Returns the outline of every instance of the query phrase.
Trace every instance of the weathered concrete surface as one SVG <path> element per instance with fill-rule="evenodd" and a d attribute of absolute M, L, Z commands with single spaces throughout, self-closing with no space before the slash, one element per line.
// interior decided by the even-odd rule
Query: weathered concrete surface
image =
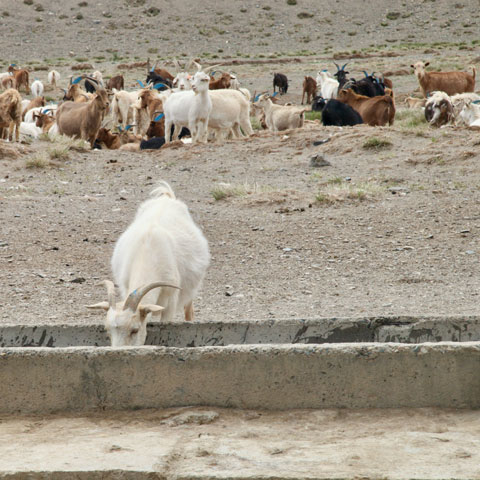
<path fill-rule="evenodd" d="M 355 318 L 324 318 L 304 320 L 234 320 L 222 322 L 176 322 L 168 323 L 156 322 L 150 323 L 148 329 L 147 344 L 174 347 L 216 346 L 250 344 L 307 343 L 384 342 L 415 343 L 447 341 L 480 341 L 480 317 L 474 316 L 434 317 L 377 317 Z M 27 326 L 18 325 L 4 326 L 0 327 L 0 347 L 44 346 L 49 347 L 90 346 L 108 346 L 109 342 L 102 324 L 81 325 L 49 325 Z"/>
<path fill-rule="evenodd" d="M 19 412 L 86 411 L 94 409 L 120 409 L 161 408 L 191 405 L 205 405 L 225 407 L 275 409 L 309 408 L 432 407 L 480 408 L 480 342 L 443 343 L 412 345 L 404 344 L 265 345 L 189 348 L 143 347 L 138 348 L 76 347 L 61 349 L 35 348 L 14 348 L 0 349 L 0 412 Z"/>
<path fill-rule="evenodd" d="M 285 412 L 247 411 L 222 409 L 187 408 L 136 412 L 100 413 L 86 417 L 78 416 L 0 417 L 0 478 L 14 480 L 36 479 L 77 480 L 146 479 L 191 480 L 202 479 L 217 480 L 346 479 L 468 479 L 480 479 L 480 416 L 477 411 L 431 409 L 333 410 L 297 410 Z"/>

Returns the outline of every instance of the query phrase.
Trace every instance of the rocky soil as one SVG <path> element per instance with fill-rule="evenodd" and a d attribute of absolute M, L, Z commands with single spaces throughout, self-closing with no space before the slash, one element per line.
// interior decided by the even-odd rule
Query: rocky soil
<path fill-rule="evenodd" d="M 126 68 L 139 61 L 197 56 L 205 63 L 225 63 L 252 92 L 271 89 L 272 72 L 283 71 L 290 77 L 290 91 L 283 101 L 300 102 L 302 76 L 347 60 L 353 76 L 362 75 L 362 70 L 387 72 L 394 83 L 399 114 L 394 127 L 323 128 L 317 119 L 307 122 L 303 130 L 275 134 L 259 131 L 251 139 L 141 153 L 72 151 L 57 160 L 51 152 L 55 145 L 39 140 L 2 156 L 6 144 L 0 144 L 0 320 L 5 323 L 18 323 L 103 321 L 102 315 L 85 310 L 84 305 L 105 299 L 105 290 L 97 284 L 111 275 L 109 264 L 114 244 L 158 179 L 170 182 L 178 197 L 186 202 L 209 241 L 213 260 L 196 306 L 196 319 L 313 317 L 328 316 L 451 314 L 478 314 L 480 201 L 479 132 L 461 127 L 432 129 L 422 122 L 422 114 L 403 110 L 402 98 L 418 89 L 408 65 L 420 58 L 430 60 L 435 69 L 468 68 L 479 55 L 472 23 L 479 7 L 476 2 L 381 2 L 380 13 L 371 2 L 328 2 L 298 1 L 296 5 L 247 2 L 208 2 L 192 11 L 189 3 L 141 1 L 124 1 L 114 12 L 103 2 L 19 2 L 0 1 L 0 20 L 3 67 L 12 62 L 28 66 L 43 81 L 47 72 L 40 69 L 54 67 L 62 73 L 62 86 L 77 63 L 87 63 L 109 75 L 121 70 L 130 86 L 145 76 L 145 67 Z M 37 162 L 42 150 L 54 159 L 47 165 Z M 324 158 L 328 166 L 312 166 L 312 156 Z M 48 91 L 50 100 L 60 99 L 61 91 Z M 316 141 L 329 140 L 314 147 Z"/>

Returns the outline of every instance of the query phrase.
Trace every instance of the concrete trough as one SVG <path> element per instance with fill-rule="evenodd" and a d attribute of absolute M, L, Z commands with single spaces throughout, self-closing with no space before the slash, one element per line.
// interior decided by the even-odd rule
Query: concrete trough
<path fill-rule="evenodd" d="M 154 323 L 150 326 L 148 342 L 156 344 L 142 347 L 110 348 L 101 325 L 79 326 L 3 327 L 0 332 L 0 383 L 0 413 L 86 412 L 99 409 L 135 409 L 192 406 L 209 406 L 275 410 L 306 408 L 370 408 L 413 407 L 480 408 L 480 323 L 478 318 L 397 318 L 295 320 L 239 322 Z"/>
<path fill-rule="evenodd" d="M 459 342 L 470 341 L 480 341 L 480 316 L 457 316 L 455 317 L 376 317 L 354 318 L 333 318 L 273 320 L 254 320 L 246 321 L 238 320 L 219 322 L 182 322 L 168 323 L 154 322 L 149 324 L 146 344 L 170 347 L 192 347 L 255 344 L 307 344 L 375 342 L 417 343 L 447 341 Z M 0 327 L 0 347 L 58 347 L 81 346 L 109 346 L 109 341 L 102 324 L 82 324 L 80 325 L 9 325 Z"/>

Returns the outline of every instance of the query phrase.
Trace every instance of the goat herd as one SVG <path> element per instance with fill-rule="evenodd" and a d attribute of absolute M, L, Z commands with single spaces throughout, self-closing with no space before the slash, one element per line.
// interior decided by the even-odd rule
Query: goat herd
<path fill-rule="evenodd" d="M 113 76 L 104 85 L 102 73 L 98 71 L 89 76 L 70 77 L 68 88 L 64 90 L 63 103 L 45 105 L 43 82 L 36 80 L 29 86 L 29 71 L 11 65 L 5 73 L 0 74 L 0 87 L 7 90 L 0 96 L 0 138 L 19 141 L 20 133 L 35 138 L 44 133 L 51 137 L 59 134 L 84 139 L 93 147 L 134 151 L 142 149 L 159 148 L 168 142 L 190 136 L 185 142 L 206 142 L 209 138 L 218 141 L 228 138 L 240 138 L 253 135 L 250 115 L 255 113 L 263 129 L 278 131 L 303 127 L 306 107 L 287 103 L 281 106 L 277 93 L 286 94 L 288 90 L 288 78 L 283 73 L 274 73 L 272 96 L 267 93 L 252 96 L 249 90 L 241 87 L 235 75 L 219 70 L 220 76 L 215 79 L 215 66 L 202 69 L 201 65 L 192 60 L 182 65 L 174 58 L 175 76 L 163 68 L 147 66 L 146 86 L 138 80 L 139 88 L 132 91 L 124 90 L 124 79 L 122 75 Z M 350 126 L 363 123 L 373 126 L 393 125 L 395 117 L 395 103 L 392 80 L 364 72 L 364 79 L 347 78 L 346 63 L 341 67 L 335 63 L 337 70 L 333 75 L 326 70 L 319 71 L 316 79 L 306 75 L 303 82 L 302 105 L 305 99 L 313 111 L 322 111 L 322 123 L 326 126 Z M 463 72 L 426 72 L 427 63 L 419 62 L 412 66 L 418 79 L 423 98 L 406 98 L 408 107 L 425 107 L 425 118 L 433 127 L 450 123 L 473 125 L 480 125 L 480 97 L 474 93 L 476 70 L 471 74 Z M 48 81 L 55 90 L 61 75 L 53 70 L 48 73 Z M 22 100 L 18 90 L 22 87 L 33 95 L 33 100 Z M 197 73 L 189 73 L 193 67 Z M 85 88 L 80 85 L 83 80 Z"/>
<path fill-rule="evenodd" d="M 0 95 L 0 137 L 19 140 L 19 132 L 35 137 L 42 133 L 52 136 L 59 134 L 85 139 L 93 147 L 99 144 L 111 149 L 134 150 L 156 148 L 178 138 L 190 135 L 192 143 L 207 142 L 211 135 L 216 141 L 253 135 L 250 113 L 254 110 L 264 128 L 274 131 L 303 127 L 306 106 L 278 104 L 277 87 L 282 95 L 288 92 L 288 79 L 284 74 L 274 73 L 272 97 L 267 93 L 251 96 L 248 89 L 240 87 L 235 76 L 225 72 L 216 80 L 212 71 L 218 66 L 203 68 L 193 60 L 183 66 L 175 59 L 176 76 L 163 69 L 148 66 L 147 88 L 139 80 L 140 90 L 124 91 L 124 78 L 119 75 L 111 78 L 105 88 L 101 72 L 70 79 L 61 104 L 45 105 L 42 82 L 35 80 L 30 87 L 28 72 L 12 65 L 5 74 L 0 74 L 0 84 L 6 91 Z M 114 282 L 105 280 L 108 300 L 89 307 L 107 310 L 106 327 L 113 346 L 145 344 L 146 335 L 146 319 L 148 315 L 160 315 L 167 321 L 183 308 L 186 320 L 193 320 L 193 301 L 206 273 L 210 260 L 207 240 L 192 219 L 186 205 L 178 200 L 167 182 L 162 182 L 152 193 L 152 198 L 141 204 L 133 222 L 120 237 L 115 246 L 112 261 L 113 276 L 124 300 L 116 302 Z M 365 72 L 365 77 L 358 81 L 347 77 L 346 64 L 341 67 L 335 63 L 337 70 L 333 76 L 322 70 L 316 80 L 308 76 L 304 78 L 302 101 L 312 102 L 312 110 L 321 110 L 323 125 L 347 126 L 363 123 L 374 126 L 394 123 L 395 105 L 392 82 L 386 78 Z M 462 72 L 425 72 L 427 64 L 418 61 L 413 67 L 424 99 L 408 97 L 405 102 L 412 108 L 425 106 L 425 117 L 430 124 L 438 126 L 453 122 L 480 126 L 480 96 L 474 94 L 475 68 L 472 75 Z M 31 89 L 35 99 L 23 101 L 17 89 Z M 58 72 L 50 71 L 47 78 L 54 89 L 60 78 Z M 104 127 L 109 122 L 116 128 L 116 133 Z M 190 67 L 196 67 L 196 73 L 189 74 Z M 83 79 L 85 90 L 79 86 Z"/>

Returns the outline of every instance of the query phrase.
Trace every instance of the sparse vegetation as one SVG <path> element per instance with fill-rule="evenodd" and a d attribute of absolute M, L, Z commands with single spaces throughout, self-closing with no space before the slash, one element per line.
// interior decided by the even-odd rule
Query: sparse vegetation
<path fill-rule="evenodd" d="M 232 184 L 228 183 L 218 183 L 211 191 L 213 198 L 217 201 L 228 198 L 233 197 L 244 197 L 248 195 L 270 192 L 275 190 L 271 187 L 265 186 L 261 186 L 257 184 L 249 185 L 251 184 L 246 183 L 239 185 Z"/>
<path fill-rule="evenodd" d="M 331 204 L 348 200 L 364 201 L 365 200 L 372 200 L 378 196 L 385 192 L 385 187 L 375 182 L 365 182 L 356 184 L 340 179 L 332 179 L 324 184 L 316 197 L 316 201 L 319 203 Z"/>
<path fill-rule="evenodd" d="M 395 125 L 399 126 L 403 129 L 417 129 L 423 127 L 427 128 L 428 124 L 425 119 L 423 111 L 419 109 L 405 109 L 396 111 L 395 121 Z"/>
<path fill-rule="evenodd" d="M 391 141 L 387 139 L 383 138 L 371 137 L 364 142 L 362 146 L 364 149 L 373 150 L 378 150 L 390 148 L 393 145 Z"/>
<path fill-rule="evenodd" d="M 305 119 L 308 120 L 321 120 L 322 118 L 322 112 L 316 111 L 309 111 L 305 112 Z"/>
<path fill-rule="evenodd" d="M 25 163 L 26 168 L 31 169 L 35 168 L 39 169 L 46 168 L 50 163 L 48 155 L 46 152 L 39 152 L 41 153 L 36 153 L 31 155 L 26 158 Z"/>

